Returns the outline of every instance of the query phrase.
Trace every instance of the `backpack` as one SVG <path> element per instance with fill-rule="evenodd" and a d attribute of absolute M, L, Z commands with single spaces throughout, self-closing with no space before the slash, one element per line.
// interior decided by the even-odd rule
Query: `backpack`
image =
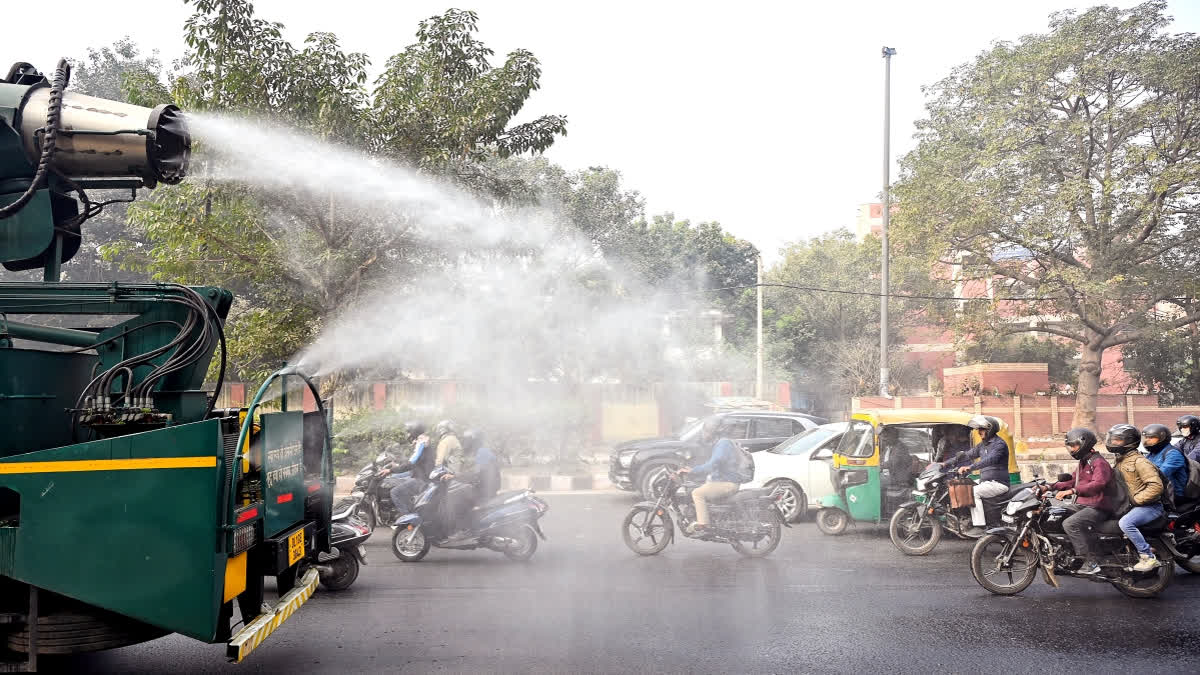
<path fill-rule="evenodd" d="M 1186 464 L 1188 469 L 1188 477 L 1185 489 L 1184 496 L 1186 500 L 1191 501 L 1200 499 L 1200 462 L 1190 458 L 1185 455 Z"/>
<path fill-rule="evenodd" d="M 732 473 L 734 474 L 737 483 L 746 483 L 753 480 L 755 467 L 753 458 L 750 452 L 737 442 L 731 441 L 734 448 Z"/>
<path fill-rule="evenodd" d="M 1111 481 L 1115 488 L 1114 496 L 1115 517 L 1119 518 L 1129 512 L 1133 506 L 1122 472 L 1114 467 L 1117 480 Z M 1174 489 L 1172 483 L 1159 468 L 1143 456 L 1141 458 L 1150 464 L 1156 471 L 1163 485 L 1163 491 L 1159 498 L 1164 510 L 1171 511 L 1175 510 L 1174 495 Z"/>

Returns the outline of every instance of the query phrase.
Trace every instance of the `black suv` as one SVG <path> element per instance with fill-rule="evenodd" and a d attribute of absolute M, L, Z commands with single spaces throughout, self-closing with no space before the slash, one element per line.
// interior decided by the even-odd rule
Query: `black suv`
<path fill-rule="evenodd" d="M 634 440 L 616 445 L 611 453 L 609 479 L 618 488 L 637 492 L 647 499 L 656 498 L 667 470 L 704 461 L 708 458 L 709 448 L 700 446 L 699 435 L 703 421 L 712 418 L 722 418 L 722 436 L 734 440 L 752 452 L 769 449 L 796 434 L 826 422 L 823 418 L 797 413 L 748 411 L 720 413 L 693 421 L 672 437 Z"/>

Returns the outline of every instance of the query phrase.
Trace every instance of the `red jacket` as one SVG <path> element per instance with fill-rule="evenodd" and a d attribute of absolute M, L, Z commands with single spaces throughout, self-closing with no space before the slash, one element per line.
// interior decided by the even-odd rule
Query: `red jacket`
<path fill-rule="evenodd" d="M 1114 475 L 1113 469 L 1103 457 L 1094 451 L 1080 461 L 1076 471 L 1071 479 L 1053 484 L 1052 488 L 1057 491 L 1074 488 L 1078 494 L 1077 503 L 1082 506 L 1090 506 L 1112 514 L 1114 510 L 1111 485 Z"/>

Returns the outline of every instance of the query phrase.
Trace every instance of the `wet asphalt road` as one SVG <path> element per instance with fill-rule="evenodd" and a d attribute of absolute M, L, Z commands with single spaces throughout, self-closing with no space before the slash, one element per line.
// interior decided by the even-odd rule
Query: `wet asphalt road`
<path fill-rule="evenodd" d="M 130 648 L 47 664 L 62 670 L 138 672 L 634 672 L 1018 672 L 1089 673 L 1200 670 L 1194 649 L 1200 636 L 1200 577 L 1180 571 L 1165 598 L 1130 600 L 1108 585 L 1067 578 L 1056 591 L 1038 579 L 1022 596 L 992 597 L 972 580 L 967 563 L 969 543 L 945 540 L 926 558 L 905 557 L 893 548 L 883 527 L 860 527 L 839 538 L 823 536 L 810 521 L 786 530 L 780 548 L 766 560 L 746 560 L 727 546 L 681 539 L 657 557 L 640 558 L 624 547 L 618 528 L 633 499 L 627 493 L 553 494 L 543 495 L 552 508 L 542 522 L 549 538 L 530 563 L 514 563 L 491 551 L 433 551 L 422 563 L 404 564 L 392 557 L 386 528 L 368 543 L 369 565 L 352 588 L 339 594 L 319 593 L 241 665 L 224 664 L 221 647 L 174 636 Z"/>

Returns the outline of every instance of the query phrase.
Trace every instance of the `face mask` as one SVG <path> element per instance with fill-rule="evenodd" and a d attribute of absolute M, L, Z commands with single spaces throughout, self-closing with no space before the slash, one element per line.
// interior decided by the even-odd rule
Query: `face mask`
<path fill-rule="evenodd" d="M 1179 430 L 1182 436 L 1191 438 L 1192 432 L 1190 427 L 1180 427 Z"/>

